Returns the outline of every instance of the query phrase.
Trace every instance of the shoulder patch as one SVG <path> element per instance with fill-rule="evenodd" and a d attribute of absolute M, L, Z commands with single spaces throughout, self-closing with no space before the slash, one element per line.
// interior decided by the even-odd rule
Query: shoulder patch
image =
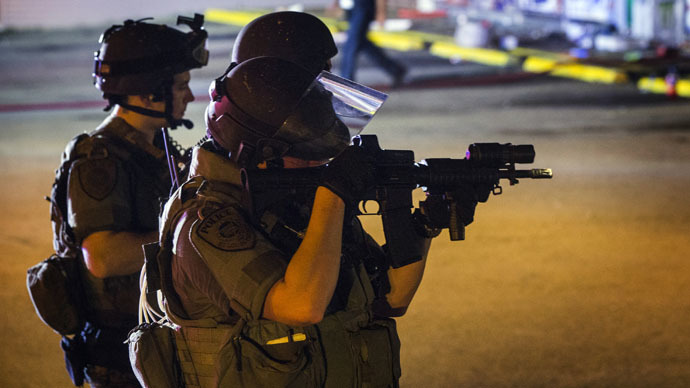
<path fill-rule="evenodd" d="M 114 161 L 107 159 L 90 159 L 85 163 L 81 163 L 77 166 L 80 184 L 85 193 L 89 196 L 97 200 L 101 200 L 105 198 L 112 192 L 116 185 L 117 181 L 117 165 Z"/>
<path fill-rule="evenodd" d="M 255 232 L 249 224 L 244 218 L 237 208 L 230 206 L 214 211 L 203 218 L 203 220 L 196 230 L 197 235 L 212 246 L 225 251 L 235 251 L 253 248 L 255 244 L 256 240 Z"/>

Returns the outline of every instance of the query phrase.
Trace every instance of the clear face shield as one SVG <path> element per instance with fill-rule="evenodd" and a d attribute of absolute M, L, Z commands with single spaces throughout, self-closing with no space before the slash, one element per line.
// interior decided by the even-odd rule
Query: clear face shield
<path fill-rule="evenodd" d="M 332 104 L 336 115 L 349 129 L 351 138 L 359 134 L 371 120 L 386 100 L 388 95 L 382 92 L 357 83 L 349 79 L 343 78 L 326 71 L 322 71 L 314 82 L 320 84 L 323 88 L 332 93 Z"/>
<path fill-rule="evenodd" d="M 295 110 L 284 122 L 273 138 L 291 145 L 284 155 L 300 159 L 325 163 L 349 146 L 352 138 L 360 133 L 371 120 L 386 100 L 389 95 L 379 91 L 338 76 L 323 70 L 316 78 L 300 100 Z"/>

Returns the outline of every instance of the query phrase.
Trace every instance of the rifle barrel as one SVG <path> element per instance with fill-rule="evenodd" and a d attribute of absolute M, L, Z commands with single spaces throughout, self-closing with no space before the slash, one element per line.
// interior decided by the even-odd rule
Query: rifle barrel
<path fill-rule="evenodd" d="M 518 178 L 537 179 L 552 179 L 552 169 L 530 169 L 522 170 L 500 169 L 487 167 L 477 168 L 470 166 L 465 159 L 449 159 L 452 165 L 460 168 L 437 168 L 421 164 L 406 166 L 378 166 L 377 176 L 382 179 L 378 183 L 382 185 L 391 185 L 417 187 L 432 187 L 438 189 L 449 189 L 465 184 L 493 183 L 501 179 L 514 179 Z M 299 187 L 315 187 L 320 184 L 323 167 L 309 168 L 270 170 L 255 170 L 243 172 L 242 177 L 245 184 L 247 175 L 251 176 L 249 190 L 278 190 Z"/>

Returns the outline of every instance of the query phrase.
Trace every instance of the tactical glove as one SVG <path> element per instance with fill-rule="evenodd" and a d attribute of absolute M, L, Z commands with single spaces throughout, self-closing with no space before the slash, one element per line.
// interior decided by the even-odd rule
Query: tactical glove
<path fill-rule="evenodd" d="M 324 170 L 322 177 L 321 185 L 327 188 L 337 195 L 344 201 L 346 205 L 353 205 L 357 201 L 369 190 L 375 185 L 375 167 L 373 157 L 365 152 L 362 148 L 355 146 L 350 146 L 330 162 Z"/>

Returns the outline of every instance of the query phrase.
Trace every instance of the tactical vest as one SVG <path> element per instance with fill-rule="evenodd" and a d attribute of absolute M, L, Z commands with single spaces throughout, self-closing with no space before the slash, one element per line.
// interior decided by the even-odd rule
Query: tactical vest
<path fill-rule="evenodd" d="M 138 231 L 156 230 L 160 197 L 168 197 L 170 183 L 164 151 L 141 139 L 141 134 L 120 118 L 112 117 L 90 134 L 83 133 L 71 139 L 62 155 L 60 165 L 56 171 L 49 201 L 55 254 L 27 270 L 27 286 L 30 296 L 40 318 L 61 336 L 61 347 L 64 352 L 66 368 L 76 386 L 81 386 L 87 376 L 91 385 L 111 384 L 113 378 L 124 384 L 135 383 L 124 340 L 137 321 L 136 308 L 139 297 L 138 286 L 139 274 L 103 279 L 96 278 L 86 269 L 81 252 L 81 243 L 84 236 L 97 230 L 122 229 Z M 128 179 L 133 189 L 121 198 L 122 202 L 134 203 L 134 207 L 126 206 L 131 212 L 133 222 L 110 227 L 101 218 L 102 213 L 95 202 L 78 202 L 84 189 L 81 172 L 88 171 L 91 182 L 113 182 L 106 177 L 116 162 L 122 172 L 118 177 Z M 90 209 L 88 220 L 101 223 L 90 223 L 81 218 L 79 234 L 75 229 L 76 212 L 72 211 L 75 206 Z M 88 192 L 92 200 L 100 201 L 102 192 L 97 190 Z M 80 184 L 77 190 L 71 191 L 72 184 Z M 95 166 L 84 163 L 95 161 Z M 99 367 L 87 369 L 87 365 Z"/>
<path fill-rule="evenodd" d="M 263 319 L 251 319 L 245 308 L 231 299 L 231 306 L 241 319 L 233 325 L 221 324 L 211 319 L 190 321 L 183 318 L 171 282 L 171 268 L 173 236 L 180 217 L 187 210 L 203 207 L 206 201 L 219 201 L 225 204 L 238 203 L 237 196 L 224 189 L 228 184 L 206 181 L 198 176 L 185 183 L 170 199 L 161 217 L 161 244 L 157 259 L 165 302 L 164 306 L 168 319 L 180 327 L 175 332 L 178 355 L 186 386 L 198 388 L 239 386 L 248 387 L 395 387 L 400 376 L 399 343 L 394 319 L 375 319 L 371 312 L 371 304 L 376 296 L 369 277 L 360 259 L 343 257 L 336 293 L 324 319 L 318 324 L 306 327 L 293 327 L 280 323 Z M 263 230 L 266 235 L 276 235 L 270 230 Z M 277 242 L 276 246 L 291 245 Z M 215 274 L 220 283 L 224 280 Z"/>
<path fill-rule="evenodd" d="M 94 131 L 88 138 L 74 144 L 73 153 L 81 157 L 72 162 L 71 171 L 82 163 L 114 158 L 124 168 L 124 172 L 132 182 L 133 189 L 130 196 L 121 200 L 131 203 L 133 215 L 133 230 L 144 231 L 157 229 L 157 217 L 160 207 L 160 199 L 169 195 L 170 182 L 164 151 L 147 143 L 139 142 L 133 135 L 137 133 L 119 118 Z M 137 324 L 137 317 L 139 273 L 102 279 L 95 277 L 85 267 L 82 271 L 82 277 L 88 309 L 86 319 L 100 329 L 112 329 L 122 342 L 126 336 L 128 330 Z M 78 202 L 79 198 L 69 198 Z"/>
<path fill-rule="evenodd" d="M 168 197 L 170 185 L 164 154 L 160 149 L 137 140 L 137 132 L 121 119 L 115 118 L 88 135 L 83 134 L 71 141 L 63 155 L 61 170 L 68 166 L 68 178 L 61 182 L 62 187 L 54 187 L 53 190 L 63 193 L 61 197 L 55 197 L 51 208 L 59 208 L 60 212 L 53 213 L 53 225 L 60 224 L 55 237 L 55 252 L 65 252 L 72 256 L 79 269 L 79 279 L 72 282 L 80 286 L 82 315 L 85 325 L 77 336 L 62 343 L 67 356 L 73 358 L 72 368 L 80 369 L 82 363 L 101 366 L 128 374 L 132 372 L 126 347 L 123 343 L 130 329 L 137 324 L 137 309 L 139 297 L 139 273 L 102 279 L 93 276 L 86 268 L 81 255 L 80 247 L 82 237 L 73 228 L 70 202 L 79 201 L 83 192 L 71 192 L 68 188 L 72 183 L 73 174 L 84 162 L 96 163 L 96 168 L 103 168 L 105 160 L 116 161 L 121 170 L 119 178 L 125 177 L 131 181 L 132 192 L 120 199 L 131 205 L 133 223 L 119 226 L 136 231 L 156 230 L 160 197 Z"/>

